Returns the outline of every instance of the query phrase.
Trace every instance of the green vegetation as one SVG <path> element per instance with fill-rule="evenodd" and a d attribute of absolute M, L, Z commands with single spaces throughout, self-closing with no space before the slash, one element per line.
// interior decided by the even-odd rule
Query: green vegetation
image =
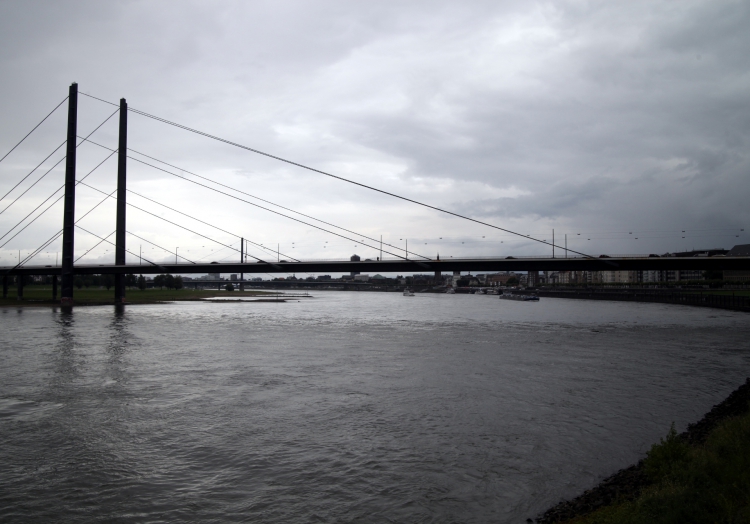
<path fill-rule="evenodd" d="M 665 439 L 653 446 L 644 462 L 645 471 L 651 483 L 637 499 L 606 507 L 586 516 L 572 520 L 575 524 L 696 523 L 750 523 L 750 412 L 738 417 L 727 419 L 712 431 L 704 445 L 693 447 L 685 443 L 677 436 L 673 425 Z"/>
<path fill-rule="evenodd" d="M 168 289 L 181 289 L 183 286 L 183 280 L 181 276 L 174 276 L 170 274 L 158 274 L 153 279 L 153 283 L 154 287 L 158 287 L 161 289 L 165 287 Z"/>
<path fill-rule="evenodd" d="M 213 297 L 232 296 L 236 298 L 240 296 L 277 295 L 277 293 L 256 290 L 240 292 L 232 292 L 212 290 L 175 289 L 146 289 L 128 288 L 126 292 L 126 302 L 133 304 L 154 303 L 168 301 L 185 301 L 205 299 Z M 9 286 L 7 299 L 0 298 L 0 306 L 8 306 L 59 305 L 59 288 L 57 302 L 52 302 L 52 287 L 48 285 L 26 285 L 24 289 L 24 297 L 22 301 L 16 300 L 16 288 Z M 114 304 L 114 290 L 88 288 L 74 289 L 74 303 L 80 305 Z"/>

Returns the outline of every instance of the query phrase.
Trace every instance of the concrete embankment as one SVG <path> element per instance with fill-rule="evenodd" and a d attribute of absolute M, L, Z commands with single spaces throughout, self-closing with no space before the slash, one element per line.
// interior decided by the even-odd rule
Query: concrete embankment
<path fill-rule="evenodd" d="M 721 294 L 708 292 L 694 291 L 650 290 L 645 289 L 637 290 L 604 290 L 596 289 L 562 290 L 538 289 L 540 290 L 519 292 L 525 294 L 535 294 L 541 297 L 579 299 L 666 303 L 717 308 L 750 312 L 750 296 L 728 293 Z"/>
<path fill-rule="evenodd" d="M 535 522 L 542 524 L 563 523 L 589 514 L 613 503 L 635 499 L 650 483 L 644 467 L 644 461 L 642 460 L 636 464 L 621 470 L 602 481 L 599 485 L 568 501 L 563 501 L 543 513 Z M 703 445 L 711 432 L 727 419 L 743 415 L 748 412 L 750 401 L 750 377 L 745 383 L 732 393 L 722 402 L 714 407 L 698 422 L 690 425 L 679 437 L 683 442 L 695 447 Z"/>

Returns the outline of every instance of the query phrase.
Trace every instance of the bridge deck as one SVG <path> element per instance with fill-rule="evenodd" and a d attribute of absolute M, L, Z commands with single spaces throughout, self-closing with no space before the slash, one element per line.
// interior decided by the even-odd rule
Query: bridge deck
<path fill-rule="evenodd" d="M 750 270 L 750 257 L 715 257 L 621 257 L 599 258 L 492 258 L 433 260 L 412 260 L 354 261 L 344 260 L 277 262 L 177 264 L 157 264 L 99 265 L 83 264 L 74 266 L 74 274 L 147 274 L 246 273 L 349 273 L 354 271 L 364 273 L 422 273 L 463 271 L 486 272 L 525 271 L 595 271 L 618 270 Z M 61 267 L 46 266 L 0 267 L 0 275 L 49 275 L 60 274 Z"/>

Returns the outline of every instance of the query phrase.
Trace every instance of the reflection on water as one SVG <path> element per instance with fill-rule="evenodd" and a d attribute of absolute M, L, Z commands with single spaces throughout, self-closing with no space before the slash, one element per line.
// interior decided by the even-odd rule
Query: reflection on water
<path fill-rule="evenodd" d="M 750 331 L 746 314 L 665 305 L 594 302 L 547 299 L 535 304 L 499 300 L 495 297 L 427 295 L 406 298 L 394 293 L 318 292 L 314 298 L 284 303 L 186 303 L 147 306 L 77 308 L 71 311 L 44 309 L 0 309 L 0 437 L 1 441 L 0 512 L 1 520 L 239 521 L 518 522 L 593 484 L 597 479 L 639 458 L 675 421 L 680 428 L 699 417 L 743 381 L 748 372 Z"/>

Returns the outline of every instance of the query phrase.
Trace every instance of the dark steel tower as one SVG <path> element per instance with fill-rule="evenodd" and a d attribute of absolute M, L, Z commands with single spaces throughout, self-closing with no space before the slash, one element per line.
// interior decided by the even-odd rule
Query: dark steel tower
<path fill-rule="evenodd" d="M 73 306 L 73 296 L 74 276 L 73 272 L 74 256 L 75 201 L 76 171 L 77 112 L 78 88 L 77 82 L 70 85 L 68 101 L 69 103 L 66 154 L 65 188 L 64 205 L 63 230 L 62 260 L 61 283 L 61 305 Z"/>
<path fill-rule="evenodd" d="M 126 243 L 126 170 L 127 148 L 127 105 L 126 101 L 123 97 L 120 101 L 119 124 L 118 167 L 117 199 L 116 220 L 115 265 L 125 265 Z M 115 275 L 115 303 L 118 304 L 125 302 L 125 275 L 119 273 Z"/>

